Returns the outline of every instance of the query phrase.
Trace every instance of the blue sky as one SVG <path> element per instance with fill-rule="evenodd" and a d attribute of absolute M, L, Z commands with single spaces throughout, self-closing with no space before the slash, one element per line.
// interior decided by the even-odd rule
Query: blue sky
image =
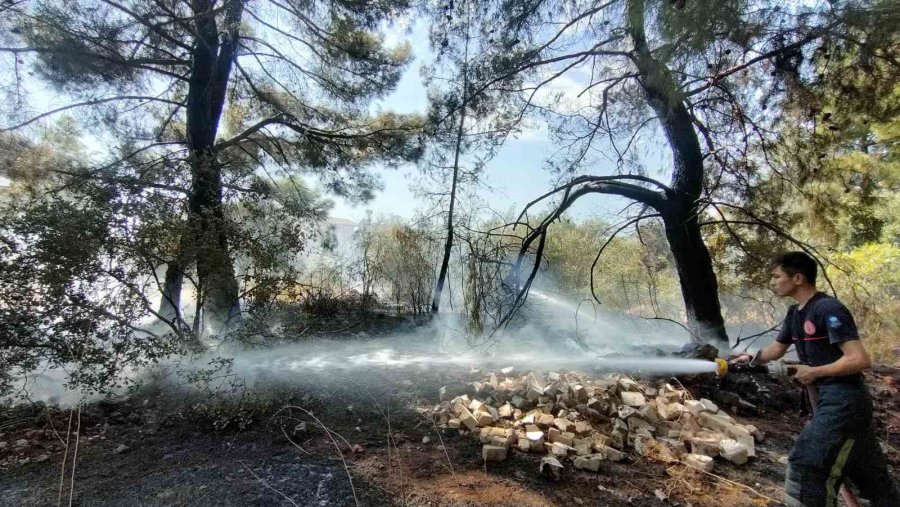
<path fill-rule="evenodd" d="M 546 128 L 536 124 L 515 138 L 510 138 L 487 165 L 482 177 L 485 186 L 478 190 L 478 198 L 499 213 L 519 212 L 526 204 L 552 187 L 556 181 L 554 175 L 544 169 L 544 163 L 553 153 L 554 149 Z M 374 168 L 380 176 L 384 187 L 369 203 L 352 204 L 338 197 L 326 196 L 334 201 L 332 216 L 358 221 L 365 217 L 368 209 L 376 215 L 395 215 L 406 218 L 412 217 L 419 208 L 427 204 L 415 195 L 409 187 L 420 177 L 416 166 L 410 165 L 396 169 Z M 432 59 L 428 42 L 427 24 L 421 20 L 409 28 L 402 26 L 385 27 L 386 42 L 391 45 L 408 41 L 412 46 L 415 59 L 406 70 L 396 90 L 386 98 L 373 105 L 373 109 L 390 110 L 402 113 L 424 113 L 426 106 L 426 91 L 422 83 L 421 66 Z M 627 204 L 625 200 L 608 196 L 595 195 L 582 198 L 567 213 L 573 217 L 608 216 L 615 214 Z M 30 105 L 34 112 L 45 111 L 67 103 L 68 99 L 49 90 L 40 81 L 27 79 Z M 575 77 L 564 76 L 553 83 L 557 92 L 571 91 L 572 97 L 585 86 Z M 86 134 L 84 141 L 89 152 L 105 152 L 101 143 Z M 665 159 L 654 155 L 652 148 L 643 158 Z M 593 174 L 610 173 L 599 165 Z"/>
<path fill-rule="evenodd" d="M 509 139 L 495 157 L 488 162 L 484 176 L 485 188 L 479 190 L 478 195 L 496 211 L 503 212 L 510 210 L 520 211 L 524 205 L 551 188 L 554 183 L 554 176 L 543 168 L 544 161 L 552 154 L 553 149 L 545 128 L 535 128 L 525 132 L 516 139 Z M 395 169 L 379 170 L 385 188 L 369 203 L 352 205 L 339 198 L 331 197 L 335 204 L 331 215 L 356 221 L 365 217 L 368 209 L 376 215 L 395 215 L 409 219 L 422 204 L 409 188 L 418 176 L 418 169 L 411 165 Z M 386 30 L 386 41 L 391 44 L 408 40 L 412 46 L 415 59 L 407 69 L 394 93 L 378 103 L 374 107 L 404 113 L 424 112 L 426 105 L 426 91 L 422 83 L 420 72 L 421 66 L 431 58 L 428 42 L 427 26 L 420 21 L 407 31 L 402 27 L 391 27 Z M 568 212 L 570 216 L 585 217 L 617 213 L 627 202 L 621 199 L 598 195 L 583 198 Z"/>

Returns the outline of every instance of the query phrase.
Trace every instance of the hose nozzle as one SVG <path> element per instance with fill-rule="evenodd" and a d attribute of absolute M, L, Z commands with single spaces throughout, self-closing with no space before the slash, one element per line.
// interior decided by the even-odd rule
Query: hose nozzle
<path fill-rule="evenodd" d="M 729 370 L 729 365 L 726 359 L 718 358 L 715 359 L 716 369 L 716 376 L 723 377 L 727 375 Z"/>
<path fill-rule="evenodd" d="M 759 360 L 759 353 L 748 363 L 729 364 L 727 360 L 719 358 L 715 359 L 716 369 L 716 376 L 723 377 L 731 373 L 747 373 L 751 372 L 762 373 L 767 373 L 773 377 L 777 378 L 781 378 L 793 375 L 796 371 L 796 369 L 780 361 L 773 361 L 762 365 Z"/>

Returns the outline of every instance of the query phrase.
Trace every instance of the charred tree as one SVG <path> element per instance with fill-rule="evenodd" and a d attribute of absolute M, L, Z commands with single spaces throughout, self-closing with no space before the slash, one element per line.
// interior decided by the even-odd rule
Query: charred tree
<path fill-rule="evenodd" d="M 456 205 L 458 182 L 459 184 L 459 160 L 466 116 L 465 112 L 466 110 L 464 106 L 460 114 L 459 126 L 457 134 L 457 141 L 454 159 L 446 229 L 446 239 L 444 245 L 442 259 L 431 306 L 431 313 L 438 314 L 441 299 L 448 273 L 454 240 L 454 213 Z"/>
<path fill-rule="evenodd" d="M 233 66 L 244 3 L 233 1 L 228 4 L 222 28 L 218 26 L 213 12 L 214 4 L 197 0 L 193 0 L 192 5 L 196 19 L 195 24 L 197 36 L 193 46 L 191 76 L 189 80 L 185 116 L 192 185 L 188 206 L 188 228 L 197 244 L 195 261 L 201 292 L 207 296 L 204 305 L 213 326 L 228 328 L 241 320 L 238 286 L 229 249 L 222 198 L 222 173 L 215 144 Z"/>
<path fill-rule="evenodd" d="M 325 215 L 296 178 L 300 174 L 316 176 L 329 191 L 357 201 L 371 198 L 373 162 L 394 164 L 418 159 L 422 121 L 417 115 L 368 114 L 368 101 L 393 89 L 410 57 L 408 45 L 387 48 L 377 30 L 382 22 L 409 8 L 404 0 L 362 4 L 355 2 L 249 2 L 242 0 L 159 2 L 84 0 L 60 6 L 45 2 L 19 2 L 6 8 L 4 25 L 10 27 L 8 44 L 0 52 L 11 56 L 4 83 L 11 90 L 27 89 L 29 79 L 39 79 L 53 87 L 68 104 L 33 116 L 10 115 L 2 131 L 28 130 L 64 113 L 84 121 L 109 151 L 69 173 L 59 189 L 71 192 L 89 190 L 118 198 L 123 195 L 148 206 L 121 205 L 117 220 L 132 225 L 128 238 L 141 244 L 129 254 L 134 264 L 148 267 L 146 276 L 158 284 L 159 303 L 146 310 L 165 319 L 182 320 L 181 291 L 188 279 L 200 299 L 198 305 L 214 331 L 226 330 L 241 321 L 241 298 L 278 292 L 260 289 L 259 280 L 284 280 L 290 266 L 272 259 L 305 249 L 304 221 L 311 230 Z M 254 214 L 258 224 L 267 219 L 265 209 L 273 212 L 264 235 L 247 230 L 241 214 Z M 132 209 L 144 210 L 143 215 L 125 216 Z M 132 247 L 122 238 L 117 245 Z M 165 276 L 155 276 L 164 266 Z"/>
<path fill-rule="evenodd" d="M 701 201 L 705 173 L 704 158 L 697 132 L 678 85 L 667 66 L 653 57 L 646 40 L 644 15 L 646 6 L 643 0 L 629 0 L 627 10 L 629 34 L 633 44 L 634 64 L 638 71 L 638 81 L 645 94 L 648 103 L 657 116 L 672 154 L 673 164 L 672 180 L 664 209 L 658 209 L 676 266 L 689 327 L 693 334 L 701 339 L 712 341 L 721 347 L 729 345 L 718 297 L 718 283 L 709 252 L 701 234 L 698 217 L 701 213 Z"/>
<path fill-rule="evenodd" d="M 773 133 L 783 126 L 773 110 L 805 93 L 823 77 L 829 51 L 873 54 L 858 42 L 863 34 L 879 42 L 885 65 L 892 65 L 891 39 L 872 29 L 874 18 L 894 19 L 897 14 L 880 2 L 865 2 L 833 8 L 810 5 L 787 11 L 777 1 L 753 5 L 702 0 L 675 3 L 657 0 L 616 0 L 572 4 L 550 1 L 539 4 L 518 1 L 485 3 L 477 16 L 485 20 L 482 35 L 495 43 L 493 58 L 476 70 L 475 95 L 488 91 L 502 91 L 523 119 L 532 112 L 547 120 L 559 150 L 547 164 L 559 174 L 562 184 L 529 204 L 513 226 L 526 228 L 516 267 L 515 296 L 503 323 L 520 307 L 541 262 L 541 246 L 552 223 L 579 198 L 594 193 L 621 196 L 637 204 L 613 235 L 646 219 L 661 220 L 681 286 L 688 328 L 695 339 L 727 346 L 716 271 L 702 232 L 712 226 L 726 232 L 738 252 L 754 260 L 755 269 L 764 270 L 764 263 L 740 240 L 763 231 L 821 258 L 814 248 L 791 236 L 779 212 L 777 185 L 794 186 L 780 169 Z M 672 166 L 650 168 L 633 153 L 640 143 L 657 143 L 647 132 L 664 140 Z M 535 205 L 554 200 L 552 211 L 536 224 L 526 215 Z M 612 161 L 597 177 L 577 174 L 597 174 L 602 157 Z M 552 94 L 547 88 L 559 82 L 568 93 Z M 649 177 L 650 171 L 668 174 L 668 184 L 661 177 Z M 534 257 L 534 266 L 526 270 L 524 260 Z M 760 181 L 778 180 L 764 188 Z M 494 21 L 503 14 L 499 29 Z"/>

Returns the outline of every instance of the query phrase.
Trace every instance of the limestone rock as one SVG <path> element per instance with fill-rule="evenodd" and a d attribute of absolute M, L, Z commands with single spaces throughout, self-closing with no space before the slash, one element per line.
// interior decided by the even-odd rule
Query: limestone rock
<path fill-rule="evenodd" d="M 535 414 L 535 424 L 542 428 L 548 428 L 554 424 L 554 419 L 553 415 L 545 413 L 541 413 L 539 414 Z"/>
<path fill-rule="evenodd" d="M 715 414 L 719 411 L 718 407 L 715 403 L 710 400 L 705 398 L 701 398 L 699 401 L 707 410 Z"/>
<path fill-rule="evenodd" d="M 502 461 L 506 459 L 507 455 L 507 448 L 502 446 L 489 445 L 485 444 L 482 449 L 482 456 L 485 461 Z"/>
<path fill-rule="evenodd" d="M 567 419 L 556 418 L 553 422 L 554 426 L 561 430 L 559 431 L 568 432 L 574 432 L 575 428 L 575 423 Z"/>
<path fill-rule="evenodd" d="M 719 455 L 719 439 L 696 437 L 689 439 L 690 449 L 692 454 L 703 455 L 711 458 Z"/>
<path fill-rule="evenodd" d="M 593 427 L 589 422 L 585 421 L 579 421 L 575 423 L 574 433 L 578 435 L 585 435 L 589 434 L 593 431 Z"/>
<path fill-rule="evenodd" d="M 492 424 L 494 420 L 490 413 L 482 411 L 478 411 L 473 414 L 476 422 L 478 426 L 486 426 Z"/>
<path fill-rule="evenodd" d="M 649 422 L 653 423 L 657 423 L 659 419 L 658 413 L 656 405 L 655 400 L 652 400 L 643 406 L 638 409 L 637 414 L 643 419 Z"/>
<path fill-rule="evenodd" d="M 626 456 L 626 454 L 618 450 L 611 447 L 605 446 L 599 446 L 599 447 L 595 444 L 594 448 L 604 456 L 608 460 L 616 462 L 624 460 Z"/>
<path fill-rule="evenodd" d="M 681 457 L 681 461 L 687 465 L 710 473 L 713 470 L 714 464 L 713 458 L 708 456 L 688 453 Z"/>
<path fill-rule="evenodd" d="M 618 406 L 617 414 L 619 418 L 624 420 L 629 418 L 638 414 L 637 410 L 629 406 L 625 405 Z"/>
<path fill-rule="evenodd" d="M 696 400 L 687 400 L 684 402 L 684 406 L 695 418 L 699 417 L 702 412 L 708 411 L 707 407 L 703 405 L 700 401 Z"/>
<path fill-rule="evenodd" d="M 544 446 L 549 445 L 549 450 L 552 455 L 560 457 L 566 457 L 570 451 L 573 452 L 577 451 L 573 447 L 569 446 L 563 444 L 558 442 L 551 443 Z"/>
<path fill-rule="evenodd" d="M 628 428 L 630 432 L 636 432 L 639 430 L 645 430 L 651 433 L 656 433 L 656 428 L 652 424 L 644 420 L 637 417 L 633 417 L 628 419 Z"/>
<path fill-rule="evenodd" d="M 621 398 L 623 403 L 628 406 L 637 408 L 642 406 L 646 404 L 646 399 L 644 395 L 639 392 L 625 391 L 620 393 Z"/>
<path fill-rule="evenodd" d="M 459 414 L 458 414 L 461 425 L 465 426 L 468 430 L 473 431 L 478 427 L 478 422 L 470 411 L 466 408 L 460 406 L 461 409 Z"/>
<path fill-rule="evenodd" d="M 736 440 L 727 438 L 720 441 L 719 445 L 719 449 L 721 457 L 737 465 L 742 465 L 748 461 L 748 451 L 746 447 Z"/>
<path fill-rule="evenodd" d="M 580 456 L 575 459 L 574 463 L 575 469 L 586 470 L 594 472 L 599 471 L 603 457 L 604 456 L 597 454 L 585 456 Z"/>
<path fill-rule="evenodd" d="M 634 448 L 636 453 L 642 456 L 645 456 L 651 448 L 652 444 L 655 440 L 650 436 L 643 434 L 637 434 L 634 438 Z"/>
<path fill-rule="evenodd" d="M 542 458 L 539 469 L 540 473 L 547 473 L 558 479 L 563 468 L 563 466 L 557 458 L 550 456 L 546 456 Z"/>

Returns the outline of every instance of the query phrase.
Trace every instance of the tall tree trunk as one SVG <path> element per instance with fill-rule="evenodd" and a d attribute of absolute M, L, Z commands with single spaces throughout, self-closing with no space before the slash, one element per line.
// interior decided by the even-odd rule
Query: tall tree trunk
<path fill-rule="evenodd" d="M 438 277 L 431 307 L 431 313 L 438 313 L 441 298 L 448 271 L 454 238 L 454 223 L 453 223 L 458 182 L 459 164 L 460 153 L 466 115 L 466 109 L 464 105 L 460 117 L 454 159 L 451 189 L 447 223 L 447 237 L 445 242 L 442 262 Z"/>
<path fill-rule="evenodd" d="M 181 301 L 181 296 L 185 274 L 194 255 L 191 248 L 192 239 L 189 229 L 183 229 L 178 233 L 180 237 L 175 257 L 167 264 L 159 308 L 159 313 L 162 317 L 171 321 L 183 320 Z"/>
<path fill-rule="evenodd" d="M 228 248 L 226 221 L 222 204 L 222 190 L 220 169 L 213 156 L 198 153 L 192 165 L 194 184 L 189 206 L 193 235 L 197 242 L 196 266 L 198 279 L 203 289 L 206 323 L 216 331 L 225 330 L 241 321 L 238 286 Z"/>
<path fill-rule="evenodd" d="M 453 223 L 459 174 L 459 164 L 465 126 L 468 96 L 468 71 L 469 27 L 468 6 L 467 4 L 466 34 L 463 58 L 462 73 L 463 82 L 461 95 L 462 99 L 462 107 L 456 136 L 452 180 L 447 225 L 447 236 L 444 247 L 442 262 L 434 293 L 431 309 L 432 314 L 438 313 L 444 286 L 447 276 L 454 238 L 454 223 Z"/>
<path fill-rule="evenodd" d="M 213 3 L 202 0 L 192 0 L 197 35 L 192 54 L 192 70 L 188 90 L 187 113 L 187 131 L 192 180 L 192 188 L 188 203 L 189 215 L 189 229 L 195 242 L 195 259 L 207 324 L 217 331 L 231 327 L 241 320 L 238 286 L 229 252 L 226 222 L 222 199 L 221 168 L 218 161 L 215 143 L 235 54 L 235 47 L 243 6 L 241 0 L 230 0 L 225 12 L 225 27 L 217 28 Z"/>
<path fill-rule="evenodd" d="M 185 266 L 174 259 L 167 266 L 160 302 L 159 313 L 162 317 L 171 321 L 176 321 L 182 317 L 181 308 L 181 295 Z"/>
<path fill-rule="evenodd" d="M 661 212 L 669 245 L 675 261 L 690 329 L 700 340 L 713 342 L 719 348 L 728 347 L 729 343 L 718 297 L 718 285 L 708 248 L 702 238 L 697 218 L 698 202 L 702 194 L 704 170 L 702 150 L 691 116 L 686 106 L 679 86 L 664 63 L 655 59 L 647 45 L 644 30 L 644 0 L 628 0 L 629 31 L 634 44 L 634 61 L 640 75 L 639 80 L 650 106 L 658 116 L 672 153 L 674 168 L 670 194 L 665 207 Z"/>
<path fill-rule="evenodd" d="M 713 344 L 721 349 L 728 347 L 729 343 L 718 297 L 718 286 L 710 255 L 701 235 L 697 217 L 691 212 L 684 214 L 669 216 L 663 215 L 666 236 L 675 262 L 687 316 L 688 327 L 696 339 Z"/>

